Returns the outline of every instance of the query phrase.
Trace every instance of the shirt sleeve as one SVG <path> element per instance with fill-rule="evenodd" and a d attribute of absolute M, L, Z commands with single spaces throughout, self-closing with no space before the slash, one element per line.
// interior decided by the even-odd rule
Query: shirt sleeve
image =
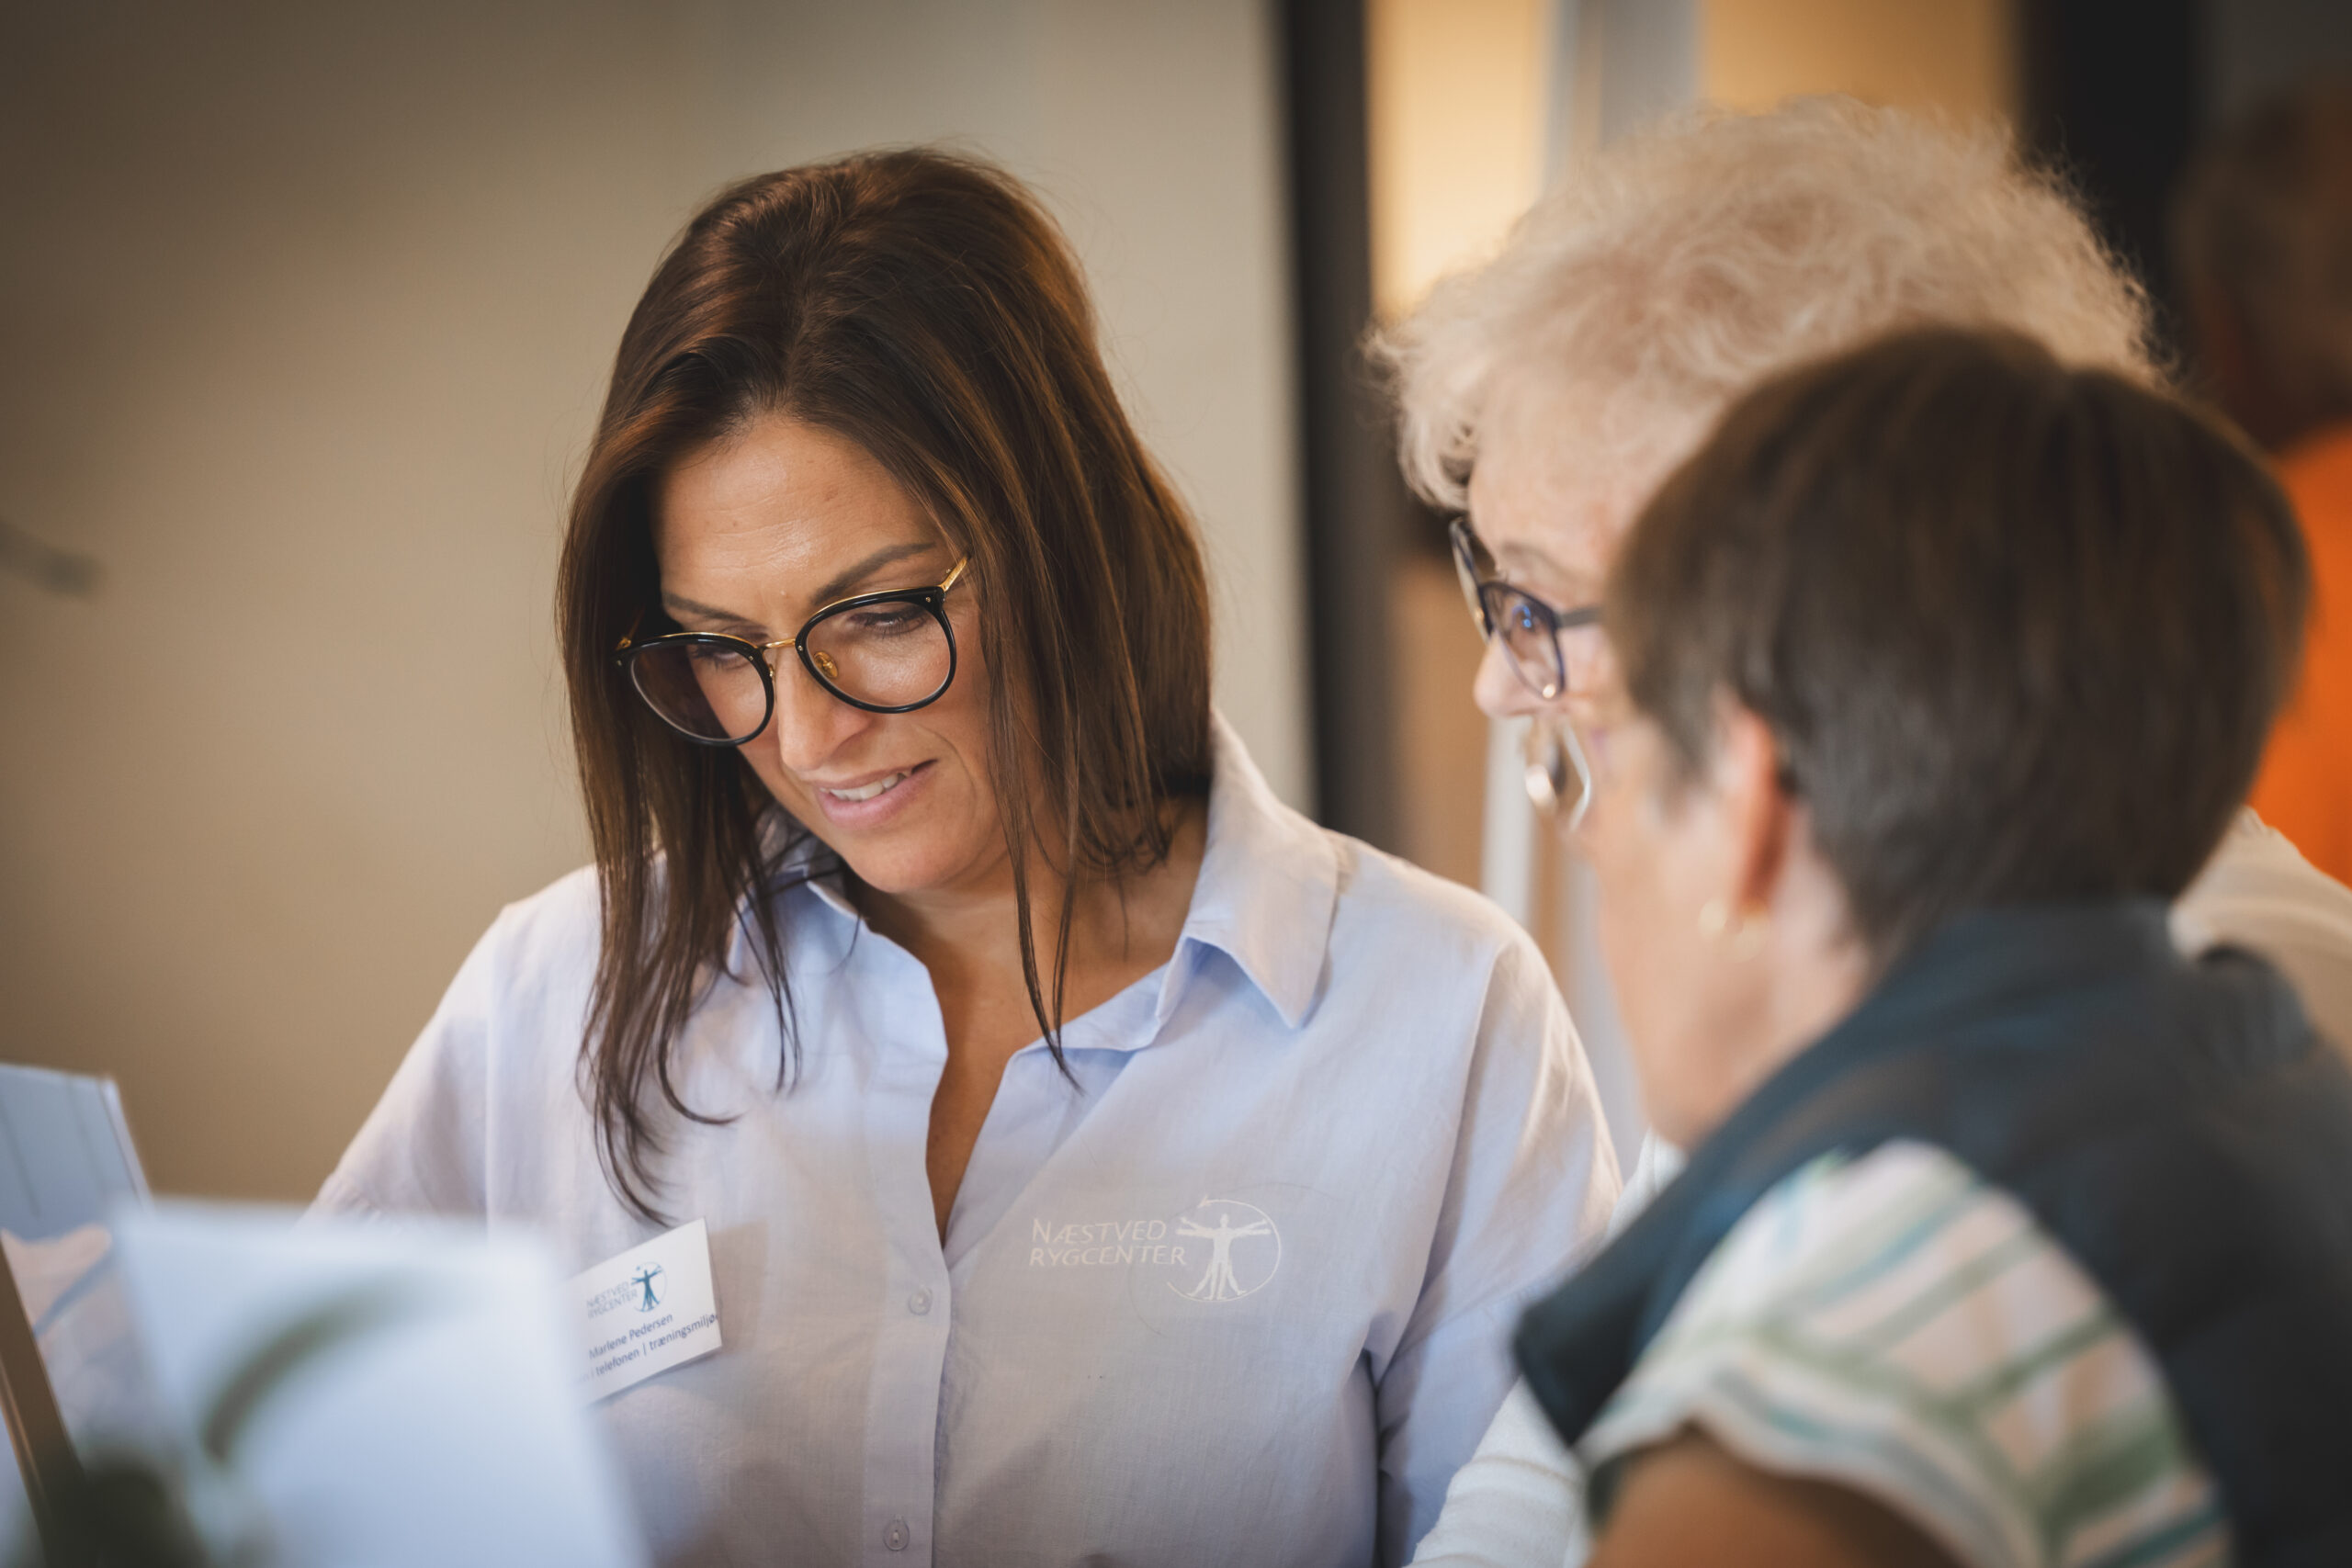
<path fill-rule="evenodd" d="M 1909 1520 L 1969 1568 L 2043 1568 L 2126 1562 L 2153 1568 L 2227 1561 L 2229 1545 L 2217 1490 L 2194 1451 L 2154 1362 L 2095 1285 L 2017 1202 L 1937 1148 L 1896 1142 L 1849 1164 L 1825 1158 L 1789 1178 L 1752 1208 L 1708 1261 L 1629 1379 L 1576 1449 L 1589 1476 L 1595 1536 L 1605 1540 L 1608 1501 L 1629 1460 L 1692 1426 L 1757 1469 L 1830 1482 L 1870 1496 Z"/>
<path fill-rule="evenodd" d="M 1420 1541 L 1412 1561 L 1413 1568 L 1580 1568 L 1590 1550 L 1583 1528 L 1583 1481 L 1575 1461 L 1522 1381 L 1512 1388 L 1472 1458 L 1449 1483 L 1439 1521 Z"/>
<path fill-rule="evenodd" d="M 1619 1188 L 1617 1166 L 1589 1066 L 1541 954 L 1523 938 L 1505 944 L 1491 973 L 1459 1115 L 1454 1156 L 1421 1295 L 1377 1387 L 1381 1457 L 1378 1562 L 1401 1563 L 1435 1522 L 1453 1474 L 1468 1460 L 1515 1378 L 1507 1348 L 1519 1311 L 1603 1235 Z"/>
<path fill-rule="evenodd" d="M 1578 1568 L 1590 1554 L 1584 1525 L 1584 1483 L 1581 1470 L 1523 1382 L 1515 1384 L 1473 1456 L 1448 1485 L 1442 1513 L 1412 1558 L 1415 1568 Z M 1678 1175 L 1685 1161 L 1679 1151 L 1648 1132 L 1614 1206 L 1607 1233 L 1613 1238 Z"/>
<path fill-rule="evenodd" d="M 2174 905 L 2171 925 L 2176 945 L 2193 954 L 2224 943 L 2252 951 L 2272 963 L 2294 986 L 2314 1027 L 2339 1048 L 2352 1055 L 2352 890 L 2311 864 L 2287 839 L 2247 810 L 2241 812 L 2205 868 Z"/>
<path fill-rule="evenodd" d="M 1677 1177 L 1687 1163 L 1687 1157 L 1678 1147 L 1664 1141 L 1654 1131 L 1644 1134 L 1633 1169 L 1627 1177 L 1610 1222 L 1609 1234 L 1611 1239 L 1623 1232 Z"/>
<path fill-rule="evenodd" d="M 322 1216 L 420 1213 L 479 1215 L 486 1212 L 485 1161 L 490 1041 L 509 913 L 503 913 L 471 951 L 380 1099 L 323 1185 L 310 1213 Z"/>

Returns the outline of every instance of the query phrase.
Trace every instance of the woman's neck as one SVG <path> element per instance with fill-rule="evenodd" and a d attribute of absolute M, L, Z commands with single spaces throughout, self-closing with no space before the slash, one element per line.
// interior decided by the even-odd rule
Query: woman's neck
<path fill-rule="evenodd" d="M 1810 854 L 1797 855 L 1776 892 L 1759 946 L 1736 963 L 1747 982 L 1728 991 L 1723 1004 L 1714 1072 L 1679 1122 L 1659 1132 L 1687 1148 L 1694 1146 L 1770 1077 L 1829 1031 L 1861 1001 L 1873 981 L 1873 964 L 1867 948 L 1854 936 L 1845 895 L 1825 864 Z"/>
<path fill-rule="evenodd" d="M 925 890 L 918 895 L 883 895 L 862 889 L 859 906 L 877 931 L 907 948 L 929 971 L 944 1035 L 945 1056 L 933 1105 L 925 1159 L 940 1235 L 945 1237 L 960 1182 L 1010 1059 L 1038 1036 L 1037 1010 L 1022 958 L 1019 901 L 1009 860 L 1000 871 L 956 888 Z M 1056 956 L 1066 882 L 1034 868 L 1028 880 L 1030 930 L 1044 1003 L 1064 1020 L 1085 1015 L 1168 961 L 1182 933 L 1205 850 L 1205 807 L 1189 800 L 1172 812 L 1170 852 L 1152 867 L 1118 882 L 1082 884 L 1076 889 L 1067 964 L 1056 987 Z"/>
<path fill-rule="evenodd" d="M 1204 849 L 1206 807 L 1200 800 L 1182 800 L 1169 807 L 1170 850 L 1159 863 L 1125 879 L 1082 881 L 1072 911 L 1066 1013 L 1070 1017 L 1103 998 L 1086 998 L 1096 987 L 1082 982 L 1096 975 L 1130 980 L 1167 961 L 1187 917 Z M 995 990 L 1008 985 L 1027 995 L 1020 940 L 1019 899 L 1010 853 L 952 886 L 889 893 L 854 884 L 852 900 L 877 932 L 904 947 L 930 969 L 939 988 Z M 1028 877 L 1030 936 L 1049 1003 L 1062 904 L 1069 885 L 1041 856 L 1032 855 Z"/>

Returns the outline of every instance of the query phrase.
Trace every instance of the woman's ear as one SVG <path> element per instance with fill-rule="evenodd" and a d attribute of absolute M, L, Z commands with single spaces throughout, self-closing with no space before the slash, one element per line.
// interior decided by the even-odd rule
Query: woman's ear
<path fill-rule="evenodd" d="M 1725 695 L 1718 700 L 1715 752 L 1711 771 L 1728 842 L 1728 885 L 1720 892 L 1729 913 L 1742 916 L 1770 911 L 1790 865 L 1795 803 L 1783 786 L 1778 743 L 1769 725 L 1748 709 Z"/>

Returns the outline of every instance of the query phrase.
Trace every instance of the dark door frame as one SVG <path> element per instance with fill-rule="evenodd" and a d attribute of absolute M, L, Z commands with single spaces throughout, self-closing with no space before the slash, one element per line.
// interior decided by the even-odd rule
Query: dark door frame
<path fill-rule="evenodd" d="M 1373 318 L 1364 6 L 1362 0 L 1283 0 L 1281 11 L 1294 313 L 1302 453 L 1305 578 L 1317 814 L 1323 824 L 1389 850 L 1398 846 L 1401 811 L 1391 587 L 1416 510 L 1396 464 L 1391 419 L 1362 351 Z"/>

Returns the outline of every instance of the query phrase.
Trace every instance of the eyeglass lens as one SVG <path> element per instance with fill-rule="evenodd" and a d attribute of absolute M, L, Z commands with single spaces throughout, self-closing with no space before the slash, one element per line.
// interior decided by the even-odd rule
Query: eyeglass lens
<path fill-rule="evenodd" d="M 1481 595 L 1492 637 L 1500 641 L 1515 672 L 1529 688 L 1546 702 L 1560 696 L 1566 683 L 1566 673 L 1556 623 L 1545 607 L 1527 594 L 1504 583 L 1490 581 L 1481 585 Z"/>
<path fill-rule="evenodd" d="M 810 624 L 800 638 L 806 664 L 826 688 L 856 705 L 879 710 L 920 706 L 943 694 L 954 672 L 954 649 L 944 620 L 922 602 L 893 600 L 843 607 Z M 661 717 L 690 737 L 715 743 L 741 743 L 758 735 L 769 718 L 770 687 L 752 649 L 734 639 L 680 638 L 646 644 L 631 661 L 631 673 L 638 691 Z"/>
<path fill-rule="evenodd" d="M 1555 614 L 1536 597 L 1500 581 L 1494 561 L 1464 519 L 1455 519 L 1448 528 L 1456 577 L 1481 636 L 1500 641 L 1519 680 L 1545 702 L 1557 698 L 1568 683 L 1568 665 Z"/>
<path fill-rule="evenodd" d="M 953 648 L 944 621 L 923 604 L 910 601 L 891 601 L 842 609 L 811 625 L 801 640 L 808 661 L 822 682 L 842 697 L 874 707 L 892 708 L 916 705 L 936 697 L 945 688 L 954 668 Z"/>
<path fill-rule="evenodd" d="M 756 657 L 744 644 L 715 641 L 661 642 L 646 645 L 629 663 L 630 673 L 639 694 L 658 716 L 694 739 L 718 743 L 748 739 L 765 726 L 769 705 L 769 688 Z"/>

